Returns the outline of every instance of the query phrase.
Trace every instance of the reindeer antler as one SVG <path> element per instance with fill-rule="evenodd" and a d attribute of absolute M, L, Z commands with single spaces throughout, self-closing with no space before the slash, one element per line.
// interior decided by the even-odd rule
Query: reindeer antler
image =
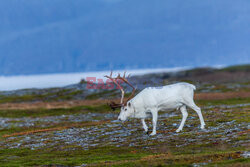
<path fill-rule="evenodd" d="M 125 104 L 131 99 L 132 99 L 135 93 L 136 89 L 127 79 L 128 78 L 131 76 L 129 74 L 126 79 L 126 72 L 125 70 L 123 77 L 119 76 L 121 75 L 119 73 L 117 78 L 123 81 L 129 85 L 131 88 L 132 86 L 132 90 L 133 89 L 131 94 L 128 98 L 124 104 Z"/>
<path fill-rule="evenodd" d="M 126 77 L 126 73 L 125 71 L 123 77 L 120 76 L 120 73 L 117 74 L 119 75 L 115 78 L 112 77 L 112 70 L 110 76 L 105 75 L 105 77 L 109 79 L 114 83 L 115 83 L 120 90 L 121 90 L 122 96 L 121 94 L 121 99 L 120 104 L 118 104 L 114 102 L 109 103 L 109 105 L 114 111 L 117 108 L 119 108 L 127 104 L 128 101 L 134 96 L 136 88 L 135 90 L 134 86 L 130 83 L 129 82 Z M 129 97 L 124 104 L 124 101 L 123 103 L 124 97 L 124 90 L 120 84 L 118 84 L 120 83 L 116 81 L 121 80 L 123 81 L 133 88 L 132 94 Z M 129 78 L 129 75 L 128 76 Z"/>
<path fill-rule="evenodd" d="M 123 104 L 124 94 L 124 90 L 123 89 L 117 81 L 118 77 L 116 78 L 112 78 L 112 70 L 110 76 L 105 75 L 107 76 L 104 77 L 108 78 L 116 84 L 121 91 L 122 94 L 121 101 L 120 103 Z"/>

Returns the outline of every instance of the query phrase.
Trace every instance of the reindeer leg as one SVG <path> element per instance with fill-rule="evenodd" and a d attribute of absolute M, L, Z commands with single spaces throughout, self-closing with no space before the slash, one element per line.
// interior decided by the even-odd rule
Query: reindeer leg
<path fill-rule="evenodd" d="M 152 114 L 153 130 L 152 133 L 149 135 L 152 136 L 156 134 L 157 121 L 158 117 L 158 111 L 156 110 L 151 112 Z"/>
<path fill-rule="evenodd" d="M 145 122 L 145 119 L 141 119 L 142 124 L 145 131 L 146 132 L 148 132 L 148 127 Z"/>
<path fill-rule="evenodd" d="M 204 129 L 205 127 L 205 123 L 202 115 L 201 110 L 199 107 L 194 104 L 189 107 L 192 108 L 194 110 L 195 110 L 199 117 L 201 126 L 201 129 Z"/>
<path fill-rule="evenodd" d="M 186 106 L 185 105 L 181 107 L 180 110 L 182 114 L 182 119 L 181 123 L 179 127 L 176 131 L 177 132 L 183 131 L 182 130 L 184 125 L 187 118 L 188 114 L 186 110 Z"/>

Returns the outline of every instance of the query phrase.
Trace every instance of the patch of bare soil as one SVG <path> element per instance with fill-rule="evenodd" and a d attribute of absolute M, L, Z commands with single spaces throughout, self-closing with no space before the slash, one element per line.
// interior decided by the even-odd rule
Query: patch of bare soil
<path fill-rule="evenodd" d="M 246 98 L 250 97 L 250 92 L 222 92 L 218 93 L 199 93 L 195 94 L 195 99 L 198 100 L 220 100 L 234 98 Z"/>

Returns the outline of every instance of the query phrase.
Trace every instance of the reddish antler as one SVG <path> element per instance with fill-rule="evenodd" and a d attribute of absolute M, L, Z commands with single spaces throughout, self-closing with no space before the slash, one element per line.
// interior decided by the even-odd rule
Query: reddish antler
<path fill-rule="evenodd" d="M 124 90 L 123 89 L 117 81 L 117 78 L 112 78 L 112 70 L 110 76 L 105 75 L 107 76 L 104 77 L 111 79 L 110 80 L 116 84 L 121 91 L 122 95 L 120 104 L 121 103 L 122 104 L 123 103 L 124 95 Z"/>
<path fill-rule="evenodd" d="M 121 99 L 120 104 L 114 103 L 116 102 L 112 102 L 108 105 L 114 110 L 117 108 L 119 108 L 125 105 L 126 105 L 126 103 L 134 96 L 135 92 L 136 89 L 135 89 L 131 83 L 129 83 L 126 77 L 126 73 L 125 71 L 123 77 L 119 76 L 121 75 L 119 73 L 118 76 L 115 78 L 112 77 L 112 70 L 110 76 L 106 76 L 108 75 L 104 76 L 109 79 L 117 85 L 117 87 L 121 90 L 122 96 L 121 94 Z M 120 83 L 116 81 L 121 80 L 123 81 L 133 88 L 132 94 L 129 97 L 126 101 L 126 102 L 123 102 L 124 98 L 124 90 L 120 84 L 118 84 Z"/>
<path fill-rule="evenodd" d="M 128 98 L 124 104 L 126 104 L 129 100 L 133 98 L 134 95 L 136 90 L 134 86 L 126 79 L 128 78 L 129 78 L 130 75 L 127 76 L 127 78 L 126 77 L 126 73 L 125 71 L 123 77 L 119 76 L 121 75 L 119 73 L 117 78 L 123 81 L 129 85 L 131 88 L 132 86 L 132 90 L 133 89 L 131 94 Z"/>

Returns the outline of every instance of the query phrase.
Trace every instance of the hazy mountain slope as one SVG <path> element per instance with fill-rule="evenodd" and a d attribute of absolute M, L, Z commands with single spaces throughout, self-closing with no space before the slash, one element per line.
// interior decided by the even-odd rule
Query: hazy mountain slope
<path fill-rule="evenodd" d="M 111 68 L 143 68 L 183 66 L 196 66 L 245 63 L 250 62 L 249 57 L 250 50 L 248 46 L 249 42 L 250 28 L 248 22 L 250 18 L 250 2 L 246 0 L 235 1 L 231 0 L 223 0 L 219 1 L 213 0 L 200 1 L 160 0 L 156 1 L 148 0 L 76 0 L 72 1 L 64 0 L 45 0 L 41 1 L 25 0 L 0 0 L 0 36 L 0 75 L 6 75 L 40 73 L 70 72 L 92 70 L 103 70 Z"/>

